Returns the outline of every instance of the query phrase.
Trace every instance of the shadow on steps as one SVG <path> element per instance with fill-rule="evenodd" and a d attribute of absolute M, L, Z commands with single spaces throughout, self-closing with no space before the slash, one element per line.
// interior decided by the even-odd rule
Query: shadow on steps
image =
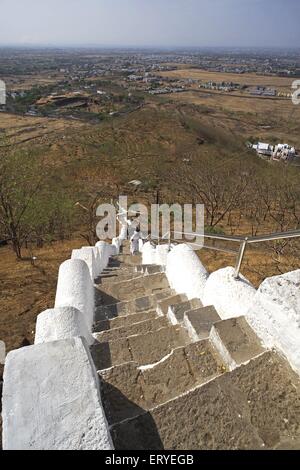
<path fill-rule="evenodd" d="M 122 433 L 115 431 L 113 426 L 111 429 L 111 434 L 114 444 L 116 450 L 163 450 L 164 447 L 154 420 L 149 412 L 130 400 L 115 387 L 101 380 L 101 387 L 107 387 L 106 392 L 109 392 L 110 401 L 112 400 L 116 403 L 118 403 L 120 420 L 121 422 L 123 415 Z M 111 425 L 113 421 L 110 411 L 109 403 L 104 398 L 103 403 L 108 424 Z M 127 419 L 129 415 L 133 418 L 139 417 L 138 420 Z"/>

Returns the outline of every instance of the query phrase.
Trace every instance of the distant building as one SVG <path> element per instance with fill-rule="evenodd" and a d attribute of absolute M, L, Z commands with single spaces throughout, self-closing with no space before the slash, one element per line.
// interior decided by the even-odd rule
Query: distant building
<path fill-rule="evenodd" d="M 256 150 L 256 152 L 260 155 L 267 156 L 271 157 L 272 155 L 273 150 L 273 146 L 267 143 L 263 143 L 259 142 L 258 144 L 253 145 L 253 147 L 252 148 Z"/>
<path fill-rule="evenodd" d="M 285 161 L 287 162 L 293 160 L 297 155 L 296 149 L 294 147 L 290 146 L 287 144 L 279 144 L 277 145 L 276 145 L 272 154 L 272 160 L 279 161 Z"/>
<path fill-rule="evenodd" d="M 247 91 L 253 96 L 267 96 L 274 97 L 278 94 L 277 93 L 276 89 L 258 86 L 254 88 L 251 88 Z"/>

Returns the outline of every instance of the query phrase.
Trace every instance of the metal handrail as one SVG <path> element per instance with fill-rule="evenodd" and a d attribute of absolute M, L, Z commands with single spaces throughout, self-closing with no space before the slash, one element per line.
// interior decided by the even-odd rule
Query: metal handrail
<path fill-rule="evenodd" d="M 207 246 L 204 246 L 204 248 L 212 249 L 217 251 L 221 251 L 233 254 L 237 254 L 237 257 L 235 267 L 235 279 L 239 278 L 240 272 L 244 257 L 247 246 L 250 244 L 287 239 L 300 238 L 300 230 L 292 230 L 294 231 L 280 232 L 259 236 L 237 236 L 221 235 L 205 233 L 201 234 L 193 233 L 182 232 L 178 232 L 174 231 L 174 235 L 179 234 L 185 236 L 204 238 L 233 242 L 241 244 L 238 251 Z M 168 234 L 169 246 L 171 242 L 171 232 L 167 232 L 162 239 Z M 172 239 L 177 242 L 181 242 L 177 239 Z"/>

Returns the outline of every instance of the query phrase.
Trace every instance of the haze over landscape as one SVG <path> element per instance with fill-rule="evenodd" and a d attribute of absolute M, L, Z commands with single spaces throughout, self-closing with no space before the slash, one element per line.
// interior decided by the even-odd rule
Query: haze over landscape
<path fill-rule="evenodd" d="M 237 47 L 300 47 L 300 2 L 296 0 L 141 0 L 87 0 L 83 2 L 79 0 L 25 0 L 0 0 L 0 15 L 1 19 L 0 38 L 0 45 L 55 45 L 70 46 L 89 45 L 109 47 L 110 46 L 146 46 L 183 47 L 192 46 L 197 47 L 216 46 Z"/>

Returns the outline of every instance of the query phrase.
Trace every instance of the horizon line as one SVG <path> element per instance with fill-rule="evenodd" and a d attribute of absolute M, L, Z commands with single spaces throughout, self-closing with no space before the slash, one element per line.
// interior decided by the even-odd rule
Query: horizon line
<path fill-rule="evenodd" d="M 134 45 L 128 44 L 124 45 L 110 44 L 105 45 L 103 44 L 63 44 L 30 43 L 26 44 L 12 43 L 0 43 L 0 48 L 20 48 L 33 49 L 37 48 L 42 49 L 74 49 L 78 48 L 87 49 L 91 48 L 94 49 L 135 49 L 139 50 L 148 49 L 156 49 L 160 50 L 169 49 L 177 50 L 188 49 L 229 49 L 233 50 L 240 49 L 248 49 L 257 50 L 261 49 L 294 50 L 299 50 L 300 46 L 295 46 L 269 45 L 265 46 L 261 45 L 230 45 L 223 46 L 219 45 L 185 45 Z"/>

